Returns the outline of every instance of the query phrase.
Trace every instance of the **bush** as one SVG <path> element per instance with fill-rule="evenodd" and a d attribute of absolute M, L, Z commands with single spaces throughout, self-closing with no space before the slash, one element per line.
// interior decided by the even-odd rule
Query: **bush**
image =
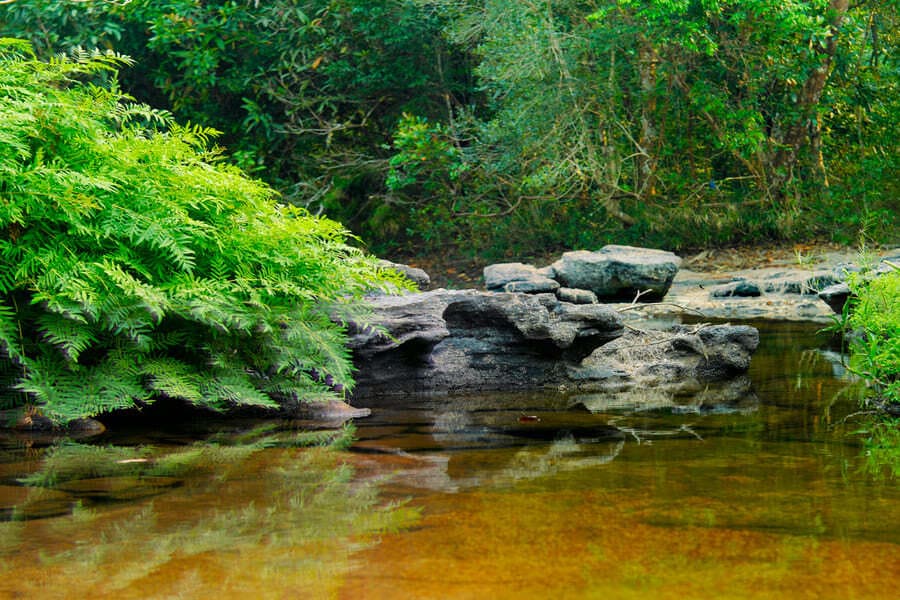
<path fill-rule="evenodd" d="M 872 383 L 875 397 L 881 402 L 900 406 L 900 268 L 895 267 L 890 271 L 869 280 L 860 277 L 853 285 L 856 296 L 849 322 L 851 327 L 859 329 L 863 332 L 852 346 L 852 356 L 854 369 Z"/>
<path fill-rule="evenodd" d="M 300 208 L 276 204 L 276 192 L 222 161 L 208 142 L 217 132 L 195 125 L 177 125 L 169 115 L 132 102 L 117 89 L 116 70 L 130 60 L 114 54 L 82 53 L 41 63 L 26 42 L 0 40 L 0 291 L 0 387 L 19 394 L 4 401 L 7 407 L 26 405 L 58 421 L 147 404 L 164 395 L 215 409 L 238 405 L 276 406 L 284 398 L 314 399 L 353 384 L 342 322 L 359 312 L 358 297 L 373 285 L 391 286 L 391 276 L 378 271 L 373 260 L 348 244 L 348 233 L 334 221 L 312 217 Z"/>
<path fill-rule="evenodd" d="M 864 407 L 875 410 L 863 423 L 858 433 L 864 435 L 868 470 L 874 474 L 880 475 L 886 472 L 895 478 L 900 476 L 900 388 L 900 268 L 894 265 L 893 270 L 873 278 L 864 275 L 853 281 L 851 286 L 856 296 L 850 308 L 849 326 L 860 331 L 851 346 L 851 368 L 867 381 L 870 391 L 864 400 Z"/>

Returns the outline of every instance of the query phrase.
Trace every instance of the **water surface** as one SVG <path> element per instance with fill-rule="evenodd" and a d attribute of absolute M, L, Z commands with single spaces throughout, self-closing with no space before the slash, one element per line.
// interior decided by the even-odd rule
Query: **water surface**
<path fill-rule="evenodd" d="M 228 423 L 216 435 L 186 427 L 113 433 L 84 447 L 6 440 L 0 459 L 0 509 L 8 520 L 0 523 L 0 597 L 84 598 L 798 598 L 895 598 L 900 580 L 900 496 L 895 480 L 873 475 L 852 432 L 858 391 L 813 325 L 762 325 L 762 345 L 752 364 L 752 387 L 735 401 L 703 404 L 643 390 L 624 404 L 620 398 L 579 403 L 557 392 L 512 396 L 419 399 L 383 407 L 357 425 L 357 440 L 347 453 L 294 448 L 291 423 Z M 30 473 L 32 488 L 21 484 Z"/>

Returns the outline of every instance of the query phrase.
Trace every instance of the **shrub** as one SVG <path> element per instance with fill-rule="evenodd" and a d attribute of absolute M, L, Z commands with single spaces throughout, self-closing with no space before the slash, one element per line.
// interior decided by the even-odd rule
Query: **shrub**
<path fill-rule="evenodd" d="M 359 312 L 358 297 L 373 285 L 391 286 L 391 276 L 378 271 L 373 260 L 350 245 L 347 232 L 334 221 L 312 217 L 300 208 L 277 204 L 276 192 L 222 161 L 209 141 L 217 132 L 200 126 L 176 124 L 169 114 L 133 102 L 117 89 L 117 69 L 131 61 L 121 55 L 94 53 L 39 62 L 26 42 L 4 39 L 0 44 L 0 387 L 19 394 L 4 401 L 7 407 L 27 405 L 58 421 L 151 403 L 162 395 L 217 409 L 237 405 L 275 406 L 284 398 L 310 399 L 331 394 L 336 385 L 352 386 L 351 367 L 344 345 L 344 321 Z"/>

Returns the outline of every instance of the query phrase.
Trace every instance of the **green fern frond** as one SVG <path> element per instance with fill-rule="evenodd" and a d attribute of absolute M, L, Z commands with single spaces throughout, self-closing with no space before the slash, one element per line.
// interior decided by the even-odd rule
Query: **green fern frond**
<path fill-rule="evenodd" d="M 26 357 L 22 345 L 20 325 L 15 310 L 5 304 L 0 303 L 0 346 L 1 356 L 16 363 L 20 362 Z"/>
<path fill-rule="evenodd" d="M 278 408 L 277 402 L 257 388 L 248 375 L 233 372 L 229 374 L 221 374 L 204 383 L 202 387 L 202 405 L 219 410 L 238 406 L 253 406 L 273 409 Z"/>
<path fill-rule="evenodd" d="M 23 393 L 44 413 L 61 421 L 147 403 L 162 395 L 219 408 L 243 405 L 275 407 L 279 398 L 320 398 L 333 393 L 309 374 L 314 372 L 345 385 L 352 384 L 352 371 L 341 322 L 366 290 L 388 281 L 367 257 L 349 245 L 350 235 L 338 224 L 295 207 L 278 205 L 275 191 L 225 162 L 212 142 L 219 132 L 193 124 L 177 125 L 169 113 L 137 104 L 120 92 L 110 75 L 130 60 L 117 54 L 84 51 L 40 63 L 22 41 L 0 41 L 0 302 L 0 384 Z"/>
<path fill-rule="evenodd" d="M 71 361 L 77 362 L 80 354 L 99 341 L 94 327 L 82 321 L 72 319 L 60 314 L 48 312 L 40 315 L 37 319 L 36 323 L 43 338 L 46 342 L 55 346 Z"/>
<path fill-rule="evenodd" d="M 170 397 L 183 399 L 193 404 L 201 404 L 205 399 L 202 391 L 203 383 L 203 377 L 198 374 L 196 370 L 177 360 L 170 358 L 157 358 L 146 361 L 142 367 L 142 372 L 147 378 L 147 387 L 153 391 Z"/>

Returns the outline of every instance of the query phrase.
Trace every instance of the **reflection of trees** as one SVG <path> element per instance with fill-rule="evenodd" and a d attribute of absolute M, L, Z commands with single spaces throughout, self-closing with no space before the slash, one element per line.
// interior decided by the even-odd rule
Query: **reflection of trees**
<path fill-rule="evenodd" d="M 60 518 L 0 523 L 0 558 L 4 559 L 0 596 L 20 594 L 37 598 L 39 593 L 83 597 L 114 593 L 119 597 L 172 597 L 178 594 L 207 598 L 223 590 L 252 597 L 283 596 L 291 591 L 321 597 L 335 590 L 350 569 L 352 552 L 375 542 L 377 534 L 411 525 L 417 518 L 417 510 L 394 504 L 382 505 L 376 486 L 354 482 L 354 470 L 342 461 L 342 454 L 323 448 L 292 448 L 284 435 L 263 435 L 243 446 L 228 446 L 205 442 L 176 452 L 162 453 L 144 449 L 138 459 L 122 458 L 122 448 L 105 449 L 71 444 L 50 454 L 43 472 L 29 477 L 34 495 L 53 492 L 64 472 L 63 488 L 71 488 L 80 470 L 86 481 L 106 478 L 100 457 L 107 450 L 111 471 L 129 467 L 133 474 L 112 476 L 118 481 L 130 477 L 137 487 L 143 479 L 177 475 L 184 485 L 176 491 L 158 492 L 154 500 L 140 503 L 97 504 L 87 509 L 76 502 L 73 512 Z"/>

